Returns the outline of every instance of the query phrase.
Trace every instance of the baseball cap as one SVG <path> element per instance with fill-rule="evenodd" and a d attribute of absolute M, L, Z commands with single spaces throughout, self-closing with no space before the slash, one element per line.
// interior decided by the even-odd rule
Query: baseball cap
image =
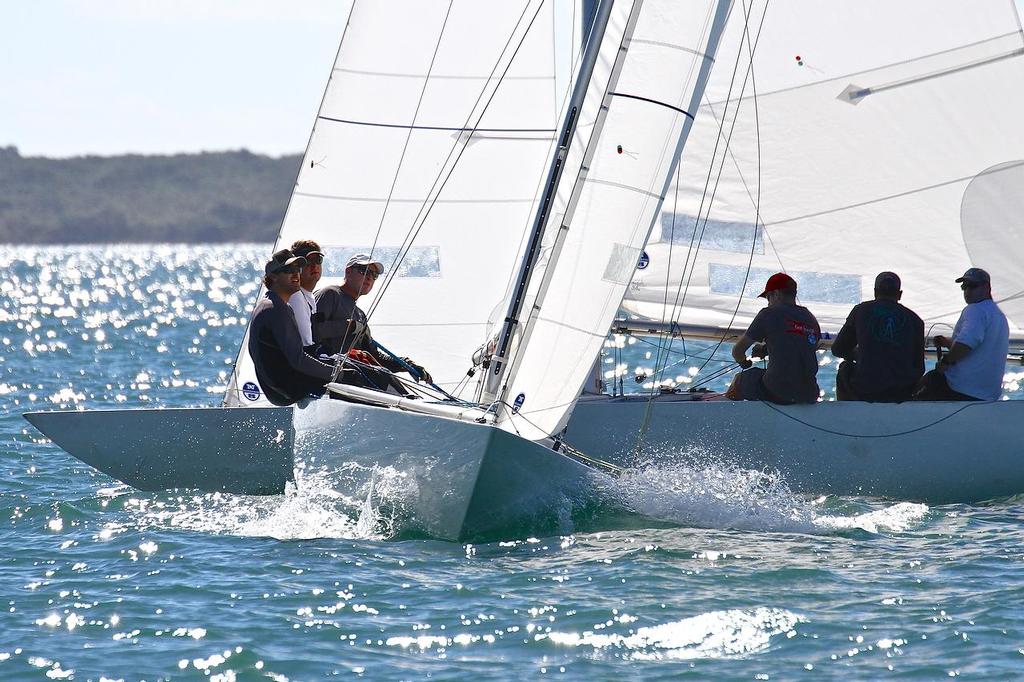
<path fill-rule="evenodd" d="M 771 275 L 768 279 L 764 291 L 758 297 L 766 297 L 769 292 L 781 290 L 792 290 L 794 293 L 797 289 L 797 283 L 793 278 L 782 272 Z"/>
<path fill-rule="evenodd" d="M 306 258 L 299 256 L 295 256 L 289 249 L 283 249 L 274 253 L 270 260 L 265 264 L 265 274 L 275 274 L 290 266 L 295 266 L 302 267 L 306 262 Z"/>
<path fill-rule="evenodd" d="M 980 268 L 972 267 L 965 271 L 963 275 L 955 280 L 956 283 L 969 282 L 990 284 L 991 282 L 990 276 L 988 272 Z"/>
<path fill-rule="evenodd" d="M 901 282 L 900 278 L 896 273 L 889 271 L 883 271 L 877 275 L 874 281 L 874 288 L 876 291 L 895 294 L 901 290 Z"/>
<path fill-rule="evenodd" d="M 304 245 L 303 246 L 295 247 L 291 249 L 295 256 L 306 257 L 312 255 L 319 255 L 322 257 L 325 255 L 314 246 Z"/>
<path fill-rule="evenodd" d="M 373 259 L 369 254 L 355 254 L 347 261 L 346 268 L 357 266 L 374 266 L 378 274 L 383 273 L 384 268 L 382 263 Z"/>

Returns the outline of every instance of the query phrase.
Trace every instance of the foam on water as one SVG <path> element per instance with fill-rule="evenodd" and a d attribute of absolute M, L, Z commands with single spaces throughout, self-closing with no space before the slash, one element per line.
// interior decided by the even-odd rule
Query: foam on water
<path fill-rule="evenodd" d="M 403 490 L 395 481 L 405 478 L 393 469 L 375 472 L 366 484 L 354 489 L 354 496 L 339 492 L 338 479 L 350 475 L 353 467 L 346 466 L 336 471 L 297 469 L 297 480 L 282 496 L 252 496 L 217 493 L 178 497 L 130 498 L 125 507 L 137 513 L 139 528 L 161 527 L 246 537 L 267 537 L 282 540 L 302 540 L 323 538 L 379 540 L 393 536 L 402 522 L 397 513 L 402 507 L 400 500 L 393 497 Z"/>
<path fill-rule="evenodd" d="M 899 503 L 880 510 L 847 516 L 822 514 L 822 505 L 828 498 L 810 499 L 792 492 L 780 474 L 745 469 L 725 463 L 686 464 L 674 463 L 653 465 L 627 472 L 606 488 L 606 492 L 626 508 L 642 516 L 679 525 L 696 527 L 813 534 L 839 531 L 860 530 L 875 534 L 886 532 L 903 532 L 923 519 L 929 508 L 922 504 Z"/>

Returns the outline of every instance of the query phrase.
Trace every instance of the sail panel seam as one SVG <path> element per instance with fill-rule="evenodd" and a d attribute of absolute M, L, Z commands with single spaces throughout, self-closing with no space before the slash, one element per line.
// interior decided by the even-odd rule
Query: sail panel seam
<path fill-rule="evenodd" d="M 653 104 L 667 108 L 682 114 L 687 117 L 693 120 L 694 116 L 690 113 L 679 107 L 657 100 L 637 95 L 615 92 L 610 92 L 609 96 L 619 97 L 641 101 Z"/>
<path fill-rule="evenodd" d="M 511 128 L 483 128 L 461 127 L 431 126 L 372 122 L 321 116 L 316 117 L 321 120 L 352 125 L 374 127 L 390 128 L 408 130 L 428 130 L 452 132 L 486 132 L 513 133 L 555 133 L 556 129 L 544 128 L 525 128 L 521 129 Z"/>

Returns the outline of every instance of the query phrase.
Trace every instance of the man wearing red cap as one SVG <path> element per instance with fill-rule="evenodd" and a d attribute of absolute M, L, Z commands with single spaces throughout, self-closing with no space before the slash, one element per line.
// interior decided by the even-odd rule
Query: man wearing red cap
<path fill-rule="evenodd" d="M 732 348 L 733 359 L 745 370 L 736 375 L 726 394 L 732 400 L 764 400 L 780 404 L 812 403 L 817 401 L 819 393 L 816 377 L 818 366 L 816 351 L 820 336 L 820 326 L 810 310 L 796 304 L 797 282 L 786 273 L 776 273 L 769 278 L 764 291 L 759 296 L 767 299 L 768 305 L 757 314 L 747 330 Z M 768 369 L 753 368 L 751 360 L 746 357 L 747 350 L 755 343 L 763 343 L 767 345 Z"/>

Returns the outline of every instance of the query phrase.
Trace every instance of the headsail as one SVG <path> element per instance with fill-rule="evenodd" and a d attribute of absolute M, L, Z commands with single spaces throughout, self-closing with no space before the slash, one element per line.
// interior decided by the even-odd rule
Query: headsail
<path fill-rule="evenodd" d="M 729 327 L 742 331 L 764 303 L 755 298 L 769 273 L 784 269 L 799 281 L 801 302 L 811 308 L 825 328 L 838 329 L 854 303 L 871 298 L 874 275 L 883 270 L 895 270 L 903 279 L 904 303 L 918 312 L 935 333 L 947 333 L 964 303 L 952 280 L 973 264 L 992 272 L 994 291 L 1018 336 L 1024 336 L 1024 249 L 1019 238 L 1024 202 L 1024 139 L 1018 134 L 1024 113 L 1024 92 L 1011 84 L 1024 83 L 1024 41 L 1013 2 L 962 3 L 955 0 L 838 3 L 754 1 L 748 10 L 749 45 L 739 4 L 733 11 L 680 171 L 647 247 L 649 266 L 637 271 L 623 306 L 634 315 L 724 331 Z"/>
<path fill-rule="evenodd" d="M 568 25 L 576 15 L 571 3 L 532 0 L 473 2 L 425 0 L 414 2 L 367 2 L 354 5 L 324 96 L 276 247 L 281 248 L 300 238 L 316 239 L 328 254 L 321 286 L 341 281 L 345 260 L 355 252 L 372 252 L 390 271 L 360 305 L 370 311 L 374 336 L 389 348 L 413 356 L 430 370 L 437 383 L 450 389 L 465 376 L 473 350 L 484 341 L 488 315 L 501 298 L 514 269 L 521 239 L 533 213 L 539 179 L 547 161 L 571 65 L 571 52 L 564 43 L 581 33 Z M 225 399 L 226 404 L 263 404 L 244 341 Z"/>
<path fill-rule="evenodd" d="M 728 14 L 729 2 L 712 0 L 682 3 L 671 0 L 621 1 L 613 3 L 570 146 L 540 255 L 520 317 L 521 333 L 507 360 L 506 385 L 499 397 L 511 405 L 499 411 L 502 426 L 534 440 L 560 432 L 601 346 L 662 203 L 664 193 L 682 149 L 714 58 L 719 34 Z"/>

